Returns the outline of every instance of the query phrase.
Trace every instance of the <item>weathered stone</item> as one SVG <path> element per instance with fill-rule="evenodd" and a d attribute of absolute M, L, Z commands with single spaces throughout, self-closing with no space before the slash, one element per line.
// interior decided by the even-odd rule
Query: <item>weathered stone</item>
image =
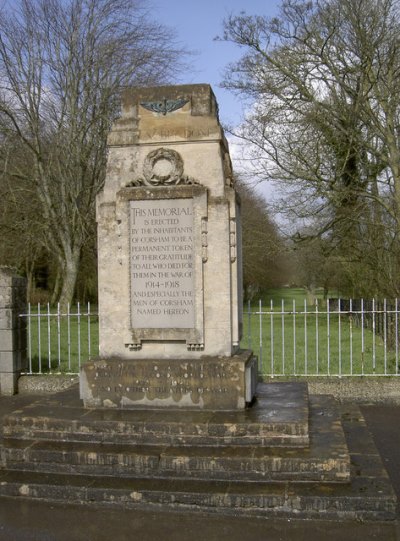
<path fill-rule="evenodd" d="M 6 371 L 2 371 L 1 374 L 0 389 L 0 393 L 4 395 L 13 395 L 17 393 L 18 389 L 18 385 L 19 371 L 12 371 L 8 372 Z"/>
<path fill-rule="evenodd" d="M 0 393 L 9 395 L 16 393 L 18 388 L 17 381 L 22 369 L 26 367 L 26 323 L 18 316 L 26 308 L 26 279 L 16 276 L 14 270 L 0 267 Z"/>
<path fill-rule="evenodd" d="M 307 386 L 303 384 L 273 384 L 268 386 L 272 392 L 263 392 L 263 385 L 259 386 L 258 399 L 253 406 L 242 411 L 226 412 L 222 411 L 174 410 L 139 410 L 100 409 L 89 411 L 80 408 L 74 389 L 51 398 L 51 412 L 49 412 L 49 400 L 46 396 L 25 410 L 8 416 L 3 429 L 6 436 L 12 438 L 84 442 L 140 445 L 187 446 L 221 446 L 304 447 L 309 446 L 309 412 Z"/>
<path fill-rule="evenodd" d="M 358 409 L 344 410 L 343 423 L 349 444 L 348 453 L 336 405 L 330 397 L 310 397 L 310 445 L 301 449 L 255 445 L 251 437 L 258 421 L 258 433 L 269 430 L 265 421 L 270 418 L 270 427 L 286 422 L 289 434 L 300 430 L 299 420 L 309 417 L 302 410 L 307 403 L 304 385 L 288 384 L 270 384 L 259 387 L 259 402 L 254 409 L 234 412 L 188 412 L 129 410 L 107 410 L 85 411 L 70 390 L 53 397 L 43 397 L 34 404 L 10 415 L 5 419 L 3 459 L 6 469 L 0 472 L 0 496 L 116 506 L 126 509 L 154 504 L 172 509 L 251 516 L 341 520 L 396 520 L 396 498 L 381 460 Z M 202 446 L 193 441 L 180 446 L 179 439 L 166 440 L 167 433 L 178 437 L 182 430 L 186 435 L 223 434 L 223 419 L 226 424 L 225 437 L 237 427 L 244 437 L 238 440 L 250 438 L 247 446 L 231 444 Z M 118 438 L 129 432 L 137 435 L 117 444 Z M 163 430 L 159 444 L 153 442 L 152 437 Z M 296 411 L 302 412 L 295 423 Z"/>
<path fill-rule="evenodd" d="M 227 143 L 218 119 L 215 97 L 209 85 L 181 85 L 183 86 L 127 89 L 122 93 L 122 116 L 114 125 L 108 141 L 109 149 L 107 173 L 104 188 L 97 198 L 99 283 L 99 359 L 113 374 L 112 385 L 104 386 L 99 379 L 93 378 L 93 363 L 82 367 L 81 395 L 87 407 L 192 407 L 222 409 L 242 409 L 253 399 L 257 374 L 255 362 L 248 362 L 238 372 L 237 363 L 242 325 L 242 291 L 240 233 L 240 204 L 232 182 L 232 171 Z M 169 382 L 139 383 L 148 379 L 148 371 L 161 364 L 178 368 L 169 378 L 176 383 L 180 365 L 190 362 L 190 386 L 184 391 L 184 382 L 178 381 L 174 390 Z M 239 385 L 204 384 L 203 378 L 210 378 L 205 366 L 218 373 L 218 364 L 222 363 L 226 374 L 230 358 L 232 377 L 238 377 Z M 111 369 L 112 363 L 137 374 L 138 383 L 118 381 L 117 368 Z M 108 391 L 108 387 L 117 391 L 117 399 Z"/>
<path fill-rule="evenodd" d="M 171 359 L 145 359 L 141 360 L 107 359 L 94 360 L 86 364 L 80 380 L 81 394 L 86 397 L 85 402 L 86 407 L 104 407 L 127 408 L 135 407 L 150 408 L 170 407 L 190 409 L 227 410 L 244 409 L 246 401 L 246 370 L 255 369 L 256 360 L 249 350 L 229 358 L 217 357 L 204 357 L 195 360 Z"/>
<path fill-rule="evenodd" d="M 42 375 L 38 374 L 33 375 L 22 375 L 18 381 L 18 394 L 34 394 L 55 393 L 69 388 L 79 382 L 79 378 L 77 375 L 51 374 Z"/>

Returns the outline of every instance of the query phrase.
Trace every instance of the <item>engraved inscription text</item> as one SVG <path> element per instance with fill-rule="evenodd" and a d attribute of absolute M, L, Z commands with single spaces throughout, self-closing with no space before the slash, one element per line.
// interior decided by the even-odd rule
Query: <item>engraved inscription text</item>
<path fill-rule="evenodd" d="M 193 248 L 193 199 L 167 199 L 154 201 L 148 200 L 130 201 L 130 239 L 131 291 L 131 323 L 133 328 L 192 328 L 194 324 Z"/>

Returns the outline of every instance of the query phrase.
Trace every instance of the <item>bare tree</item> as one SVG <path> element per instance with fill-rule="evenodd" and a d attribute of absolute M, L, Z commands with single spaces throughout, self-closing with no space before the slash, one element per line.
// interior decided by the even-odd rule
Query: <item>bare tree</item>
<path fill-rule="evenodd" d="M 390 253 L 391 292 L 399 294 L 399 279 L 398 266 L 400 250 L 400 172 L 399 163 L 400 107 L 399 2 L 395 0 L 285 0 L 278 18 L 250 17 L 243 13 L 225 20 L 223 39 L 232 41 L 245 49 L 242 59 L 228 68 L 224 83 L 226 87 L 249 97 L 253 103 L 253 108 L 243 125 L 239 135 L 252 144 L 260 178 L 274 180 L 283 185 L 286 193 L 285 208 L 292 216 L 314 224 L 318 235 L 329 237 L 346 260 L 373 267 L 371 257 L 362 257 L 367 253 Z M 377 274 L 388 271 L 387 256 L 384 266 L 375 267 L 377 289 L 384 283 Z"/>
<path fill-rule="evenodd" d="M 145 4 L 139 0 L 20 0 L 6 5 L 0 13 L 0 132 L 5 140 L 18 142 L 23 148 L 30 168 L 24 170 L 6 153 L 0 151 L 0 171 L 9 178 L 17 178 L 26 191 L 25 205 L 34 200 L 40 242 L 56 260 L 60 278 L 58 296 L 62 305 L 72 301 L 82 248 L 93 233 L 94 208 L 95 196 L 103 185 L 106 154 L 106 138 L 111 122 L 118 110 L 118 90 L 125 85 L 144 85 L 168 82 L 180 69 L 183 51 L 175 45 L 171 31 L 151 21 Z"/>
<path fill-rule="evenodd" d="M 13 162 L 14 177 L 10 177 L 3 171 L 0 175 L 0 264 L 13 266 L 20 269 L 26 274 L 28 287 L 28 297 L 33 293 L 34 271 L 38 261 L 43 258 L 44 250 L 39 239 L 41 234 L 37 216 L 40 210 L 31 196 L 27 202 L 28 194 L 25 183 L 25 177 L 29 176 L 32 164 L 26 156 L 22 147 L 17 140 L 9 141 L 3 140 L 0 145 L 0 154 L 4 162 Z"/>
<path fill-rule="evenodd" d="M 270 217 L 267 203 L 265 199 L 254 191 L 249 185 L 237 180 L 237 188 L 240 195 L 243 237 L 242 241 L 243 249 L 243 280 L 245 301 L 251 299 L 254 294 L 259 294 L 262 289 L 283 286 L 288 279 L 289 275 L 286 258 L 288 250 L 286 248 L 284 239 L 279 233 L 278 228 Z"/>

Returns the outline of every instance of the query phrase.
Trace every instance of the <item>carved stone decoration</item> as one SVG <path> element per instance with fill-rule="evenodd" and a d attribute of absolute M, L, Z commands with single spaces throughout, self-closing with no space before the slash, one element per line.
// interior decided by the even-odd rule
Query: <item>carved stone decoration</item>
<path fill-rule="evenodd" d="M 183 160 L 179 153 L 174 150 L 167 148 L 159 148 L 150 152 L 146 157 L 143 164 L 143 178 L 139 178 L 129 183 L 127 186 L 139 186 L 143 185 L 152 186 L 163 186 L 183 184 L 199 184 L 196 180 L 187 176 L 183 175 L 184 167 Z"/>
<path fill-rule="evenodd" d="M 234 183 L 232 165 L 231 160 L 228 152 L 224 152 L 223 155 L 223 163 L 224 173 L 226 184 L 227 185 L 232 187 Z"/>
<path fill-rule="evenodd" d="M 231 261 L 233 264 L 236 260 L 237 256 L 237 252 L 236 247 L 237 249 L 236 230 L 236 223 L 235 219 L 230 219 L 230 247 Z"/>
<path fill-rule="evenodd" d="M 204 344 L 201 343 L 197 344 L 191 343 L 187 343 L 187 350 L 190 351 L 203 351 L 204 349 Z"/>
<path fill-rule="evenodd" d="M 181 108 L 190 101 L 184 98 L 180 98 L 175 100 L 169 100 L 165 98 L 161 100 L 153 102 L 141 102 L 140 105 L 146 109 L 153 112 L 162 114 L 165 116 L 167 113 L 172 112 Z"/>
<path fill-rule="evenodd" d="M 121 220 L 117 219 L 116 223 L 117 233 L 117 244 L 118 262 L 121 266 L 123 263 L 123 248 L 121 239 L 122 237 L 121 224 Z"/>
<path fill-rule="evenodd" d="M 201 228 L 202 250 L 202 259 L 203 263 L 207 262 L 208 258 L 208 241 L 207 237 L 208 233 L 208 223 L 206 218 L 202 218 L 201 224 Z"/>
<path fill-rule="evenodd" d="M 131 351 L 138 351 L 142 349 L 142 344 L 140 343 L 128 343 L 124 345 Z"/>
<path fill-rule="evenodd" d="M 174 150 L 166 148 L 159 148 L 149 153 L 144 160 L 143 168 L 143 172 L 145 180 L 148 185 L 178 184 L 182 178 L 184 167 L 183 161 L 179 153 Z"/>

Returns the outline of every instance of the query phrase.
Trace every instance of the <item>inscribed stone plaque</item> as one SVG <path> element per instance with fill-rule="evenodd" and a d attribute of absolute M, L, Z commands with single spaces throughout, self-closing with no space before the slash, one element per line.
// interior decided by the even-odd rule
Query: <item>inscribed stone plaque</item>
<path fill-rule="evenodd" d="M 255 367 L 256 361 L 251 351 L 242 351 L 238 354 L 228 358 L 220 356 L 216 357 L 204 357 L 200 360 L 170 359 L 137 359 L 133 360 L 121 359 L 100 359 L 91 361 L 85 364 L 85 369 L 80 380 L 81 390 L 86 397 L 86 405 L 90 407 L 147 408 L 165 407 L 212 410 L 216 408 L 230 410 L 244 409 L 246 400 L 250 403 L 252 396 L 247 397 L 246 388 L 246 374 L 248 370 Z"/>
<path fill-rule="evenodd" d="M 192 328 L 194 324 L 193 238 L 193 200 L 189 198 L 185 199 L 144 200 L 130 202 L 131 321 L 132 328 Z"/>

